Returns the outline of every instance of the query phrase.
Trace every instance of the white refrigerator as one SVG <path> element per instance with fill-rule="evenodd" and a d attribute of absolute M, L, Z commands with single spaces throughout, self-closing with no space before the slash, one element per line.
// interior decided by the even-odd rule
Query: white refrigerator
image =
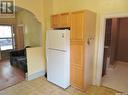
<path fill-rule="evenodd" d="M 46 49 L 47 65 L 47 79 L 48 81 L 53 83 L 65 89 L 66 88 L 69 86 L 70 86 L 70 31 L 68 30 L 49 30 L 46 34 Z"/>

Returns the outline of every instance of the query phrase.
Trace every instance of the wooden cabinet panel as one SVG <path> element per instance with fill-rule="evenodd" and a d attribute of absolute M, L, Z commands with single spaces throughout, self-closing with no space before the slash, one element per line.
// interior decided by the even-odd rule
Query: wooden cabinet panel
<path fill-rule="evenodd" d="M 72 12 L 71 15 L 71 39 L 74 40 L 83 40 L 84 38 L 84 34 L 85 28 L 84 30 L 85 26 L 85 12 L 84 11 L 80 11 L 78 12 Z"/>
<path fill-rule="evenodd" d="M 54 28 L 59 28 L 60 26 L 60 15 L 52 15 L 51 18 L 51 27 Z"/>
<path fill-rule="evenodd" d="M 83 67 L 84 55 L 83 56 L 84 52 L 84 46 L 82 45 L 77 44 L 75 45 L 71 45 L 71 50 L 70 48 L 71 55 L 70 53 L 71 57 L 70 56 L 71 60 L 71 65 L 76 65 L 74 66 L 82 68 Z"/>
<path fill-rule="evenodd" d="M 60 27 L 65 28 L 66 27 L 70 27 L 70 14 L 68 13 L 64 13 L 60 14 Z"/>
<path fill-rule="evenodd" d="M 84 54 L 83 56 L 84 52 L 84 45 L 78 44 L 73 43 L 71 46 L 71 52 L 70 50 L 71 54 L 71 85 L 72 85 L 78 88 L 83 89 L 84 85 L 84 77 L 83 79 L 84 75 L 83 73 L 84 73 L 83 69 L 84 70 L 83 66 L 84 68 L 84 63 L 83 65 L 84 61 Z M 78 43 L 77 41 L 76 43 Z"/>
<path fill-rule="evenodd" d="M 84 80 L 83 76 L 84 78 L 83 73 L 83 69 L 71 66 L 71 85 L 72 85 L 80 89 L 83 89 L 84 87 Z"/>

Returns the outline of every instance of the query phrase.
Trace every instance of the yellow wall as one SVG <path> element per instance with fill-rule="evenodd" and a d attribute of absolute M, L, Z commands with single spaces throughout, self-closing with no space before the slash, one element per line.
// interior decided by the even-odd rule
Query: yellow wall
<path fill-rule="evenodd" d="M 95 0 L 97 1 L 91 0 L 53 0 L 53 13 L 58 13 L 62 12 L 75 10 L 88 9 L 94 11 L 98 13 L 105 13 L 120 12 L 127 11 L 128 6 L 127 5 L 128 1 L 126 0 Z"/>
<path fill-rule="evenodd" d="M 40 35 L 42 31 L 41 29 L 41 25 L 37 20 L 33 14 L 25 10 L 24 10 L 17 12 L 16 17 L 17 21 L 17 25 L 23 25 L 24 27 L 24 42 L 25 46 L 40 46 L 40 41 L 41 43 L 40 38 L 41 40 L 41 35 Z"/>
<path fill-rule="evenodd" d="M 52 0 L 44 0 L 44 14 L 45 28 L 46 32 L 48 28 L 49 30 L 50 26 L 50 22 L 51 18 L 50 20 L 50 15 L 52 15 L 53 9 L 53 4 Z"/>
<path fill-rule="evenodd" d="M 80 10 L 87 9 L 87 8 L 91 10 L 94 10 L 95 11 L 97 3 L 98 2 L 96 2 L 93 0 L 53 0 L 53 13 L 56 13 L 67 12 L 65 11 L 69 12 L 67 11 Z"/>
<path fill-rule="evenodd" d="M 37 0 L 39 1 L 33 0 L 15 0 L 15 2 L 16 6 L 27 9 L 28 10 L 34 14 L 41 23 L 42 21 L 42 25 L 44 23 L 43 20 L 43 16 L 44 18 L 43 14 L 44 8 L 43 9 L 43 4 L 44 0 Z"/>
<path fill-rule="evenodd" d="M 41 21 L 42 31 L 42 43 L 43 51 L 44 53 L 45 43 L 45 31 L 44 33 L 45 28 L 44 13 L 44 0 L 40 0 L 36 1 L 37 0 L 15 0 L 15 5 L 22 8 L 26 9 L 34 14 L 35 16 L 39 21 L 40 23 Z"/>

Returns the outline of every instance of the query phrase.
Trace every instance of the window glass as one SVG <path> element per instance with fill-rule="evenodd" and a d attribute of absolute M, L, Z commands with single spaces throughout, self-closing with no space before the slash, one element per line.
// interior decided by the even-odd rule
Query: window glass
<path fill-rule="evenodd" d="M 11 37 L 12 37 L 11 28 L 11 26 L 0 26 L 0 38 Z"/>
<path fill-rule="evenodd" d="M 12 34 L 11 26 L 0 26 L 0 49 L 3 50 L 13 49 L 13 40 L 12 37 L 13 39 Z"/>

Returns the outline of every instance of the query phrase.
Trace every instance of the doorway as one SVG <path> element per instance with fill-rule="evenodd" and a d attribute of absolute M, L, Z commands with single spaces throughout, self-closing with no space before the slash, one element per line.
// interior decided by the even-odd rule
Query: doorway
<path fill-rule="evenodd" d="M 0 51 L 0 90 L 1 90 L 14 85 L 26 79 L 27 81 L 29 78 L 28 74 L 29 75 L 30 75 L 32 70 L 31 70 L 30 65 L 31 67 L 33 63 L 29 62 L 27 62 L 27 59 L 31 54 L 34 55 L 33 53 L 29 54 L 26 53 L 27 51 L 26 47 L 27 48 L 35 47 L 39 47 L 43 44 L 41 43 L 42 35 L 42 28 L 41 24 L 38 20 L 33 13 L 27 10 L 16 6 L 16 14 L 15 18 L 0 18 L 0 25 L 9 26 L 11 32 L 9 32 L 10 36 L 4 37 L 8 39 L 9 40 L 1 40 L 1 44 L 3 45 L 8 45 L 4 47 L 6 47 L 7 48 L 3 50 L 3 46 Z M 28 60 L 32 60 L 32 58 L 28 59 Z M 1 37 L 1 33 L 0 35 Z M 30 69 L 28 69 L 29 67 Z"/>
<path fill-rule="evenodd" d="M 102 85 L 119 91 L 122 92 L 127 92 L 128 94 L 128 87 L 127 89 L 128 81 L 127 73 L 128 71 L 128 39 L 128 17 L 124 17 L 122 18 L 110 18 L 106 19 L 105 35 L 104 48 L 103 66 L 102 71 Z"/>
<path fill-rule="evenodd" d="M 14 29 L 13 25 L 9 24 L 11 25 L 3 24 L 5 25 L 0 25 L 0 52 L 1 56 L 0 65 L 0 90 L 1 90 L 16 84 L 24 80 L 25 78 L 25 73 L 21 70 L 16 67 L 17 66 L 12 66 L 10 62 L 10 52 L 14 50 L 15 50 L 15 39 L 14 32 L 13 27 Z"/>

